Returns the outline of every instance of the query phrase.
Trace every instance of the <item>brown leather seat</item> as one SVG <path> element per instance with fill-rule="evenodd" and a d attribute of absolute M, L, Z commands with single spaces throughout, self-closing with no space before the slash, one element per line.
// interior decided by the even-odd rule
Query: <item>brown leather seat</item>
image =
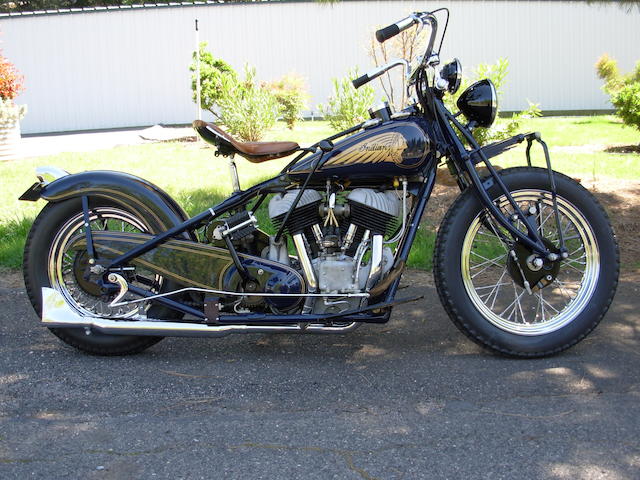
<path fill-rule="evenodd" d="M 195 120 L 192 125 L 198 134 L 207 142 L 217 147 L 219 152 L 224 155 L 239 154 L 254 163 L 258 163 L 269 160 L 288 156 L 300 148 L 296 142 L 240 142 L 236 140 L 230 135 L 214 124 L 199 120 Z"/>

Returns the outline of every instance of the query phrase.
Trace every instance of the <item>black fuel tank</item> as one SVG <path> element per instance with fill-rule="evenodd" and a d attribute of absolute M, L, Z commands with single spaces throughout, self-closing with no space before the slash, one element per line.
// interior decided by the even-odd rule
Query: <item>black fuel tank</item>
<path fill-rule="evenodd" d="M 411 119 L 393 121 L 362 131 L 336 143 L 334 149 L 326 154 L 328 158 L 315 175 L 320 178 L 331 176 L 355 178 L 360 177 L 368 178 L 412 175 L 420 173 L 427 162 L 431 148 L 431 140 L 423 128 L 418 122 Z M 316 153 L 301 160 L 290 168 L 288 174 L 294 176 L 309 173 L 319 154 Z"/>

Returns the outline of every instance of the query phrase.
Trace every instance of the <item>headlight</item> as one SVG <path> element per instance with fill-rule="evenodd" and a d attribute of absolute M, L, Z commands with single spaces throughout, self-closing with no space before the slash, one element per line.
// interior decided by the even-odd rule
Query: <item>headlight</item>
<path fill-rule="evenodd" d="M 493 124 L 496 116 L 498 106 L 496 88 L 488 78 L 475 83 L 469 87 L 462 93 L 457 102 L 457 105 L 460 110 L 470 122 L 475 122 L 477 126 L 488 128 Z"/>
<path fill-rule="evenodd" d="M 443 66 L 440 71 L 440 75 L 442 79 L 446 80 L 448 84 L 447 90 L 452 94 L 456 92 L 459 88 L 461 83 L 462 75 L 462 70 L 460 62 L 457 58 L 451 62 Z"/>

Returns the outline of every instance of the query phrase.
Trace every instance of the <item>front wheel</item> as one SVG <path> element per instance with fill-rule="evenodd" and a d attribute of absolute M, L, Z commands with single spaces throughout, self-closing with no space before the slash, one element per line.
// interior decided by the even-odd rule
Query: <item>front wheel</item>
<path fill-rule="evenodd" d="M 448 314 L 457 327 L 478 344 L 495 352 L 516 357 L 537 357 L 555 354 L 579 342 L 597 326 L 611 304 L 617 286 L 619 270 L 619 253 L 614 234 L 605 212 L 595 198 L 579 184 L 565 175 L 555 173 L 559 222 L 556 221 L 547 171 L 539 168 L 512 168 L 500 172 L 502 179 L 520 208 L 537 227 L 547 247 L 556 252 L 561 231 L 569 257 L 559 262 L 540 262 L 535 254 L 517 242 L 486 212 L 472 189 L 465 191 L 450 208 L 440 227 L 436 244 L 434 273 L 439 296 Z M 502 192 L 495 185 L 489 193 L 492 200 L 508 217 L 514 214 L 513 209 Z M 519 220 L 514 224 L 525 231 Z"/>

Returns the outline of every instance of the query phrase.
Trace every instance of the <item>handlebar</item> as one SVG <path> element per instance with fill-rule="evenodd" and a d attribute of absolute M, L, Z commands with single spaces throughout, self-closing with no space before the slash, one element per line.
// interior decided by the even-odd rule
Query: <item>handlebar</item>
<path fill-rule="evenodd" d="M 401 32 L 407 29 L 416 23 L 420 22 L 420 18 L 413 14 L 409 16 L 382 29 L 376 31 L 376 39 L 381 43 L 395 36 Z"/>
<path fill-rule="evenodd" d="M 371 71 L 351 81 L 353 85 L 356 89 L 374 79 L 380 76 L 390 69 L 396 66 L 403 65 L 405 68 L 405 76 L 408 78 L 411 73 L 411 68 L 409 64 L 406 60 L 402 59 L 393 59 L 388 63 Z"/>
<path fill-rule="evenodd" d="M 368 73 L 365 73 L 365 74 L 351 81 L 355 89 L 357 89 L 371 80 L 373 79 L 368 76 Z"/>
<path fill-rule="evenodd" d="M 395 36 L 401 32 L 409 28 L 415 24 L 419 25 L 418 33 L 424 24 L 428 24 L 432 27 L 426 51 L 420 66 L 427 66 L 431 60 L 435 39 L 437 32 L 437 20 L 432 12 L 417 12 L 382 29 L 376 31 L 376 39 L 381 43 Z M 372 71 L 368 72 L 352 81 L 353 85 L 356 89 L 381 75 L 394 66 L 402 64 L 406 66 L 406 77 L 409 85 L 415 80 L 410 67 L 406 60 L 394 60 L 389 63 Z"/>

